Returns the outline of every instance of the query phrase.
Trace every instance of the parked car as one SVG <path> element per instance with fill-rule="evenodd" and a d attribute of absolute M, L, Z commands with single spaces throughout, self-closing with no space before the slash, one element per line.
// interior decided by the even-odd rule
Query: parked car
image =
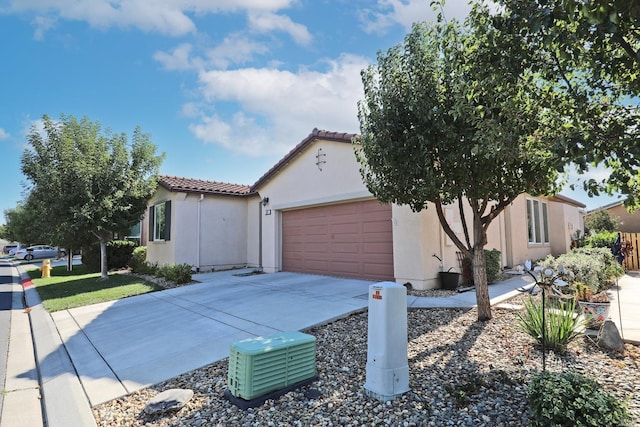
<path fill-rule="evenodd" d="M 12 249 L 16 249 L 17 247 L 17 245 L 5 245 L 3 248 L 2 252 L 5 254 L 9 254 Z"/>
<path fill-rule="evenodd" d="M 25 246 L 21 244 L 18 244 L 18 245 L 14 247 L 9 250 L 8 255 L 11 257 L 15 256 L 16 251 L 20 250 L 25 248 Z"/>
<path fill-rule="evenodd" d="M 17 250 L 14 256 L 17 259 L 32 260 L 38 258 L 57 258 L 59 252 L 58 248 L 46 245 L 34 245 L 26 248 Z M 60 250 L 60 256 L 66 256 L 64 250 Z"/>

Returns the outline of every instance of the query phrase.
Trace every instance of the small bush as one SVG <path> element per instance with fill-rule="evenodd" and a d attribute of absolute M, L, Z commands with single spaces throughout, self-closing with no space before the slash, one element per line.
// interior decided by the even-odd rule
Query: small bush
<path fill-rule="evenodd" d="M 542 336 L 543 328 L 545 333 L 545 348 L 561 354 L 566 351 L 567 345 L 574 340 L 580 335 L 579 328 L 583 326 L 584 320 L 574 314 L 576 302 L 572 299 L 568 300 L 563 304 L 563 309 L 556 309 L 550 310 L 546 308 L 545 312 L 546 327 L 543 326 L 542 305 L 541 301 L 529 297 L 524 303 L 525 310 L 517 315 L 516 323 L 518 328 L 536 340 L 538 344 L 542 345 L 543 340 Z"/>
<path fill-rule="evenodd" d="M 192 278 L 192 267 L 188 264 L 179 264 L 175 265 L 164 265 L 157 268 L 156 275 L 170 281 L 172 281 L 178 284 L 182 284 L 190 282 Z"/>
<path fill-rule="evenodd" d="M 594 293 L 602 292 L 614 279 L 624 273 L 622 268 L 613 257 L 610 249 L 606 248 L 578 248 L 557 257 L 549 256 L 543 260 L 540 264 L 545 267 L 556 269 L 559 263 L 573 272 L 575 276 L 575 280 L 583 283 L 591 288 Z"/>
<path fill-rule="evenodd" d="M 107 243 L 107 266 L 108 270 L 126 267 L 136 246 L 135 242 L 130 241 L 116 240 Z M 90 272 L 97 272 L 101 271 L 101 256 L 99 242 L 82 248 L 82 262 Z"/>
<path fill-rule="evenodd" d="M 501 276 L 501 252 L 496 249 L 491 250 L 484 250 L 487 279 L 487 283 L 494 283 L 500 280 Z"/>
<path fill-rule="evenodd" d="M 617 237 L 617 232 L 612 232 L 603 231 L 598 233 L 591 235 L 586 239 L 586 246 L 592 248 L 611 248 L 615 241 Z"/>
<path fill-rule="evenodd" d="M 147 246 L 139 246 L 134 249 L 133 253 L 128 265 L 134 273 L 152 275 L 156 275 L 157 265 L 146 262 Z"/>
<path fill-rule="evenodd" d="M 561 373 L 543 372 L 533 376 L 527 387 L 527 397 L 531 408 L 530 427 L 572 426 L 614 427 L 626 425 L 629 417 L 625 402 L 620 401 L 616 397 L 602 389 L 601 385 L 594 381 L 576 373 L 566 372 Z"/>

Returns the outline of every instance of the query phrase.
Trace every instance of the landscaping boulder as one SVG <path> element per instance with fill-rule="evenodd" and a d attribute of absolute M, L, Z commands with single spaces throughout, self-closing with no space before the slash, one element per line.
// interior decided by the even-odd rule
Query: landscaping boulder
<path fill-rule="evenodd" d="M 614 322 L 610 320 L 606 320 L 603 325 L 598 336 L 597 344 L 602 348 L 610 350 L 620 351 L 624 351 L 624 343 L 618 330 Z"/>
<path fill-rule="evenodd" d="M 170 389 L 160 393 L 148 401 L 144 410 L 146 414 L 153 415 L 173 411 L 177 411 L 184 407 L 193 396 L 194 392 L 189 389 Z"/>

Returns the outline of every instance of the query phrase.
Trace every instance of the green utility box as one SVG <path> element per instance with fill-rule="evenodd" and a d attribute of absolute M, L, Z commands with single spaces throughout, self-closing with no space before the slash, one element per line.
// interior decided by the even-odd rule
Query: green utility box
<path fill-rule="evenodd" d="M 314 336 L 298 332 L 283 332 L 277 334 L 239 341 L 232 344 L 230 348 L 228 382 L 229 390 L 234 397 L 249 400 L 262 396 L 274 391 L 283 389 L 317 376 L 316 361 L 316 340 Z"/>

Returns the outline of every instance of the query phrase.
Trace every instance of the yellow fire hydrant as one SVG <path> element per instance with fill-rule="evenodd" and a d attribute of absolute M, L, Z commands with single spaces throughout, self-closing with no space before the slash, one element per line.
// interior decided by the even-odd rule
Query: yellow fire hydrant
<path fill-rule="evenodd" d="M 43 262 L 41 269 L 40 269 L 42 273 L 41 277 L 44 278 L 48 278 L 50 277 L 50 273 L 52 268 L 49 259 L 44 259 Z"/>

